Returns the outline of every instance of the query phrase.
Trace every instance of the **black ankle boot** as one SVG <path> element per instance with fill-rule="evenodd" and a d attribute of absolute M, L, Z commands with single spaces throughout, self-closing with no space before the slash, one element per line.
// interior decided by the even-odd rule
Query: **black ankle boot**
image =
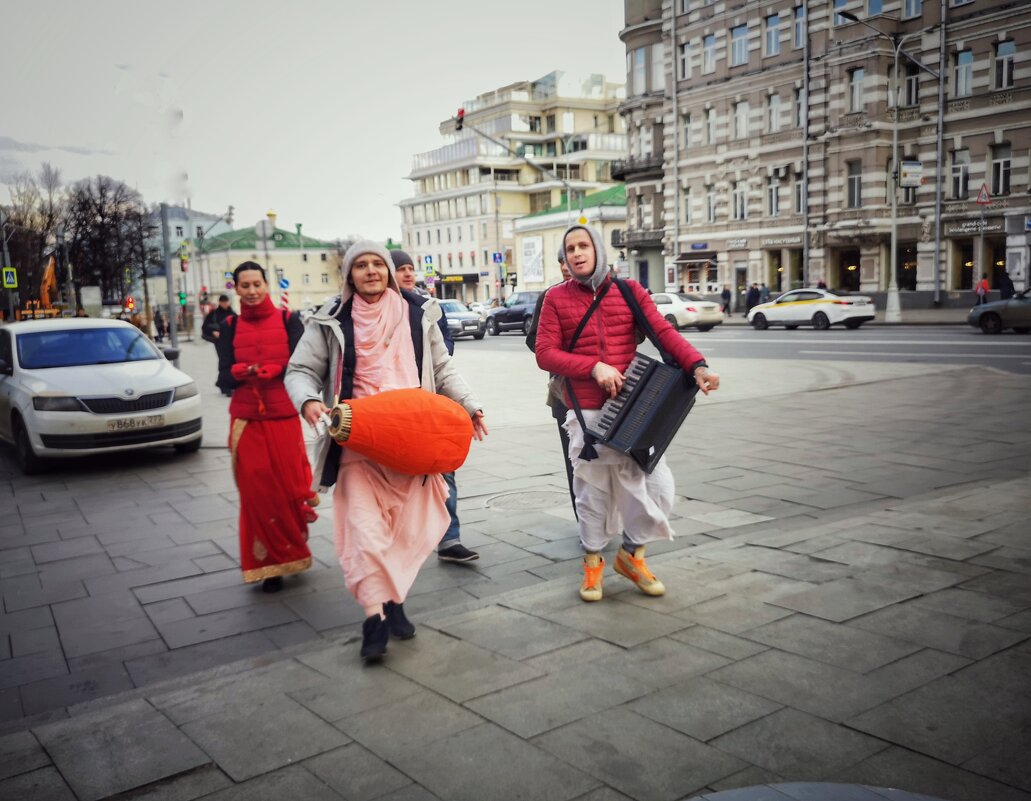
<path fill-rule="evenodd" d="M 389 637 L 389 633 L 386 621 L 380 615 L 376 614 L 366 619 L 363 623 L 363 636 L 360 656 L 368 662 L 379 661 L 387 651 L 387 645 Z"/>
<path fill-rule="evenodd" d="M 404 640 L 413 638 L 415 635 L 415 627 L 407 618 L 404 611 L 403 604 L 387 601 L 383 606 L 387 625 L 390 635 L 396 638 Z"/>
<path fill-rule="evenodd" d="M 279 591 L 283 585 L 283 580 L 282 575 L 263 579 L 262 588 L 263 592 L 268 593 L 274 593 Z"/>

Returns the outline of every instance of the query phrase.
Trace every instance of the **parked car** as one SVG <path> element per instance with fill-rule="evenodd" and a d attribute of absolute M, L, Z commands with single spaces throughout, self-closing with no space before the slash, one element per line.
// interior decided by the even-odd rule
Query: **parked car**
<path fill-rule="evenodd" d="M 442 300 L 440 304 L 446 318 L 450 335 L 453 339 L 463 336 L 472 336 L 475 340 L 483 339 L 486 329 L 484 320 L 480 315 L 468 309 L 457 300 Z"/>
<path fill-rule="evenodd" d="M 50 457 L 70 457 L 171 445 L 179 452 L 197 451 L 202 441 L 201 401 L 196 383 L 167 360 L 178 355 L 172 349 L 163 353 L 133 325 L 119 320 L 78 318 L 16 322 L 0 328 L 0 439 L 14 444 L 18 464 L 25 473 L 39 472 Z"/>
<path fill-rule="evenodd" d="M 811 325 L 817 330 L 825 330 L 836 324 L 841 324 L 850 329 L 860 328 L 861 323 L 875 319 L 875 305 L 869 297 L 849 294 L 843 291 L 817 288 L 803 288 L 784 293 L 775 300 L 755 306 L 748 312 L 747 319 L 756 330 L 764 330 L 772 325 L 783 325 L 787 329 L 795 329 L 802 325 Z"/>
<path fill-rule="evenodd" d="M 701 331 L 707 331 L 724 322 L 725 316 L 720 305 L 699 296 L 687 293 L 673 293 L 656 293 L 651 296 L 657 308 L 667 321 L 676 328 L 695 327 Z"/>
<path fill-rule="evenodd" d="M 501 331 L 512 330 L 518 330 L 524 333 L 528 333 L 536 303 L 542 291 L 520 291 L 514 293 L 507 298 L 502 306 L 489 311 L 486 318 L 486 332 L 492 336 L 498 335 Z"/>
<path fill-rule="evenodd" d="M 1031 331 L 1031 299 L 1028 295 L 1029 290 L 1024 290 L 1005 300 L 994 301 L 973 307 L 968 316 L 969 325 L 980 328 L 985 334 L 995 335 L 1001 333 L 1004 329 L 1011 328 L 1017 333 L 1025 334 Z"/>
<path fill-rule="evenodd" d="M 482 317 L 485 317 L 488 312 L 490 307 L 486 304 L 478 301 L 473 301 L 468 304 L 468 308 Z"/>

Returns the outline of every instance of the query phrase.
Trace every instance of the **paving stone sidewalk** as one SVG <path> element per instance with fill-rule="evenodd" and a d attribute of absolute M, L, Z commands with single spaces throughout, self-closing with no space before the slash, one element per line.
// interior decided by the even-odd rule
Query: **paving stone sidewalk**
<path fill-rule="evenodd" d="M 342 588 L 324 520 L 312 535 L 317 568 L 277 597 L 240 587 L 235 560 L 235 496 L 222 451 L 210 448 L 191 460 L 140 458 L 32 481 L 11 477 L 0 493 L 18 512 L 1 523 L 0 707 L 10 734 L 0 738 L 0 798 L 272 798 L 677 798 L 770 782 L 827 780 L 893 786 L 953 799 L 1029 799 L 1031 584 L 1028 379 L 987 370 L 962 370 L 714 406 L 669 452 L 679 490 L 674 542 L 652 549 L 654 566 L 671 590 L 664 599 L 645 599 L 612 575 L 604 603 L 583 606 L 576 597 L 578 553 L 552 425 L 501 427 L 459 476 L 464 539 L 483 554 L 475 569 L 428 563 L 408 604 L 421 629 L 415 641 L 393 644 L 385 666 L 365 670 L 357 663 L 356 624 L 361 615 Z M 132 486 L 110 486 L 115 476 L 132 478 Z"/>

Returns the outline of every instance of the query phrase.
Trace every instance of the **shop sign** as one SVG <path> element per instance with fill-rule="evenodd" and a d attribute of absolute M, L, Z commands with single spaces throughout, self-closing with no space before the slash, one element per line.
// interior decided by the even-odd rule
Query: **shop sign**
<path fill-rule="evenodd" d="M 726 245 L 727 249 L 747 249 L 748 243 L 748 239 L 733 239 L 731 240 L 727 240 Z"/>
<path fill-rule="evenodd" d="M 695 242 L 691 244 L 691 250 L 697 251 L 701 251 L 708 250 L 708 243 L 702 242 Z"/>
<path fill-rule="evenodd" d="M 979 220 L 968 220 L 955 224 L 945 226 L 945 236 L 965 236 L 978 235 L 982 233 L 995 233 L 1003 231 L 1003 226 L 1001 222 L 990 222 Z"/>
<path fill-rule="evenodd" d="M 771 247 L 789 245 L 797 245 L 801 244 L 801 237 L 781 237 L 779 238 L 761 239 L 761 247 Z"/>
<path fill-rule="evenodd" d="M 464 279 L 462 275 L 445 275 L 440 278 L 442 283 L 462 283 Z"/>

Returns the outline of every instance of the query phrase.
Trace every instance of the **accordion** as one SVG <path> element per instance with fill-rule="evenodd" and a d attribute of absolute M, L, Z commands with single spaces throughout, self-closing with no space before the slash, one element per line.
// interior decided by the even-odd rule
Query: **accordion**
<path fill-rule="evenodd" d="M 693 406 L 698 389 L 696 382 L 679 367 L 671 366 L 642 354 L 637 353 L 627 369 L 623 386 L 617 396 L 606 401 L 594 429 L 587 429 L 596 441 L 630 456 L 648 473 L 652 472 Z"/>

